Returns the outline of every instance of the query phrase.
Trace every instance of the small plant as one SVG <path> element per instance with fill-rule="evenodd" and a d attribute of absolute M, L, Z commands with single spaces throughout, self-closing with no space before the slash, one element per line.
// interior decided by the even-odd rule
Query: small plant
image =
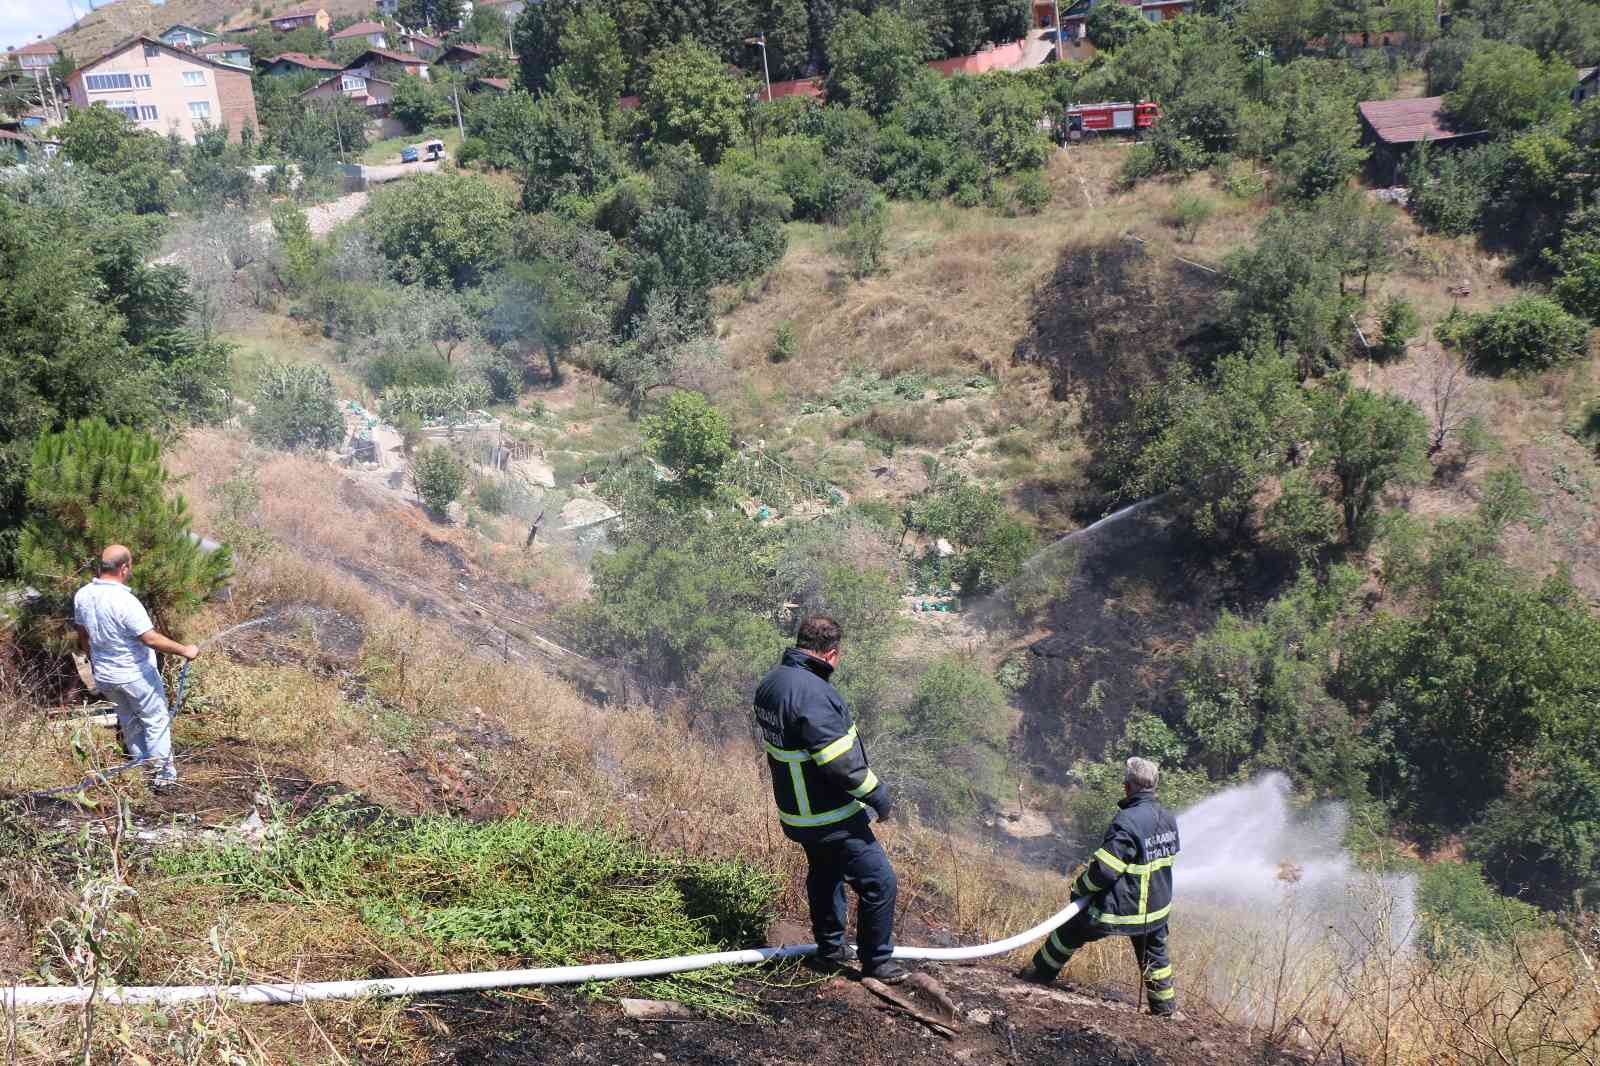
<path fill-rule="evenodd" d="M 881 268 L 885 250 L 888 221 L 888 207 L 886 199 L 880 193 L 872 193 L 856 208 L 850 212 L 840 247 L 848 263 L 852 276 L 859 279 L 878 272 Z"/>
<path fill-rule="evenodd" d="M 477 483 L 474 489 L 474 501 L 481 510 L 492 515 L 503 515 L 509 511 L 511 503 L 511 495 L 505 484 L 497 479 L 485 478 Z"/>
<path fill-rule="evenodd" d="M 427 509 L 436 515 L 444 516 L 450 504 L 459 497 L 465 485 L 466 471 L 451 451 L 444 444 L 418 449 L 412 463 L 411 473 L 414 490 Z"/>
<path fill-rule="evenodd" d="M 1214 216 L 1216 208 L 1215 204 L 1208 198 L 1200 195 L 1188 193 L 1180 193 L 1174 199 L 1165 216 L 1165 221 L 1178 231 L 1184 241 L 1192 244 L 1195 240 L 1199 229 Z"/>
<path fill-rule="evenodd" d="M 332 381 L 326 369 L 314 364 L 271 364 L 261 371 L 257 384 L 254 413 L 248 422 L 253 439 L 264 446 L 288 450 L 335 448 L 344 435 L 344 423 Z"/>
<path fill-rule="evenodd" d="M 967 181 L 956 188 L 953 198 L 956 206 L 970 209 L 981 205 L 983 197 L 981 190 L 977 184 Z"/>
<path fill-rule="evenodd" d="M 1048 206 L 1052 198 L 1052 192 L 1041 171 L 1033 170 L 1021 173 L 1017 178 L 1014 189 L 1014 196 L 1017 209 L 1020 213 L 1030 215 L 1039 214 Z"/>
<path fill-rule="evenodd" d="M 1403 356 L 1411 339 L 1416 335 L 1421 324 L 1420 317 L 1411 303 L 1402 296 L 1394 295 L 1386 303 L 1380 318 L 1381 338 L 1377 349 L 1384 359 L 1394 359 Z"/>
<path fill-rule="evenodd" d="M 1474 370 L 1494 375 L 1537 372 L 1571 364 L 1583 357 L 1590 331 L 1584 321 L 1570 314 L 1554 301 L 1542 296 L 1524 296 L 1487 311 L 1469 315 L 1449 335 L 1459 340 L 1469 356 Z M 1441 340 L 1447 334 L 1440 329 Z"/>
<path fill-rule="evenodd" d="M 795 355 L 797 347 L 793 325 L 789 320 L 783 320 L 776 326 L 772 342 L 768 354 L 769 361 L 773 363 L 782 363 L 787 361 Z"/>

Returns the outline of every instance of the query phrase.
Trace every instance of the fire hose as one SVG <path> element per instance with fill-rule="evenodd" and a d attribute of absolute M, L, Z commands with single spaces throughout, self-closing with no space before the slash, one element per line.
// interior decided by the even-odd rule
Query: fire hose
<path fill-rule="evenodd" d="M 27 1006 L 82 1005 L 90 999 L 107 1004 L 173 1004 L 214 1000 L 247 1005 L 295 1004 L 318 1000 L 374 998 L 652 977 L 729 965 L 746 965 L 806 957 L 816 952 L 816 944 L 800 944 L 627 962 L 375 979 L 297 983 L 164 986 L 109 986 L 96 990 L 84 987 L 0 987 L 0 1005 L 11 1009 Z M 963 961 L 1005 954 L 1044 936 L 1079 913 L 1086 900 L 1074 899 L 1064 908 L 1035 926 L 1000 941 L 956 948 L 897 947 L 892 954 L 895 959 L 935 961 Z"/>

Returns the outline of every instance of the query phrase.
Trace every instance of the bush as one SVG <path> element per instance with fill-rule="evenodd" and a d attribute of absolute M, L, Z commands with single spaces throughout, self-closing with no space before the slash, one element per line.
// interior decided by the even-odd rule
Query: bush
<path fill-rule="evenodd" d="M 450 385 L 455 379 L 455 372 L 449 363 L 430 352 L 406 351 L 381 354 L 369 360 L 363 372 L 363 382 L 372 392 L 380 395 L 395 387 L 434 386 Z"/>
<path fill-rule="evenodd" d="M 465 485 L 466 470 L 449 448 L 442 444 L 418 449 L 412 461 L 411 476 L 414 491 L 427 508 L 436 515 L 444 515 L 449 505 L 459 497 Z"/>
<path fill-rule="evenodd" d="M 1052 198 L 1052 191 L 1040 170 L 1030 170 L 1019 175 L 1016 181 L 1014 191 L 1015 201 L 1020 212 L 1031 215 L 1040 213 L 1048 206 Z"/>
<path fill-rule="evenodd" d="M 923 672 L 904 718 L 905 732 L 916 755 L 895 760 L 936 816 L 969 812 L 998 796 L 1004 764 L 1004 744 L 1008 726 L 1006 691 L 976 662 L 952 655 L 935 660 Z"/>
<path fill-rule="evenodd" d="M 1564 310 L 1552 300 L 1541 296 L 1523 296 L 1491 310 L 1467 316 L 1462 335 L 1463 345 L 1475 369 L 1490 374 L 1537 372 L 1571 364 L 1579 360 L 1586 350 L 1588 327 L 1582 320 Z"/>
<path fill-rule="evenodd" d="M 331 378 L 325 368 L 312 364 L 270 364 L 261 371 L 256 386 L 255 411 L 248 421 L 251 436 L 261 445 L 289 450 L 333 448 L 343 439 L 344 423 Z"/>
<path fill-rule="evenodd" d="M 453 419 L 486 406 L 491 400 L 490 388 L 482 382 L 454 382 L 449 384 L 433 386 L 400 386 L 389 389 L 382 396 L 379 406 L 379 414 L 385 421 L 394 423 L 405 413 L 424 421 Z"/>
<path fill-rule="evenodd" d="M 503 515 L 511 509 L 511 493 L 504 483 L 496 479 L 486 478 L 478 482 L 474 489 L 474 501 L 479 508 L 492 515 Z"/>
<path fill-rule="evenodd" d="M 678 391 L 668 397 L 660 414 L 646 419 L 643 426 L 644 436 L 653 456 L 675 474 L 680 487 L 697 494 L 706 494 L 715 487 L 719 473 L 733 453 L 731 427 L 727 417 L 698 392 Z"/>
<path fill-rule="evenodd" d="M 784 319 L 776 327 L 768 355 L 771 362 L 776 363 L 784 363 L 793 357 L 796 351 L 796 340 L 792 322 Z"/>
<path fill-rule="evenodd" d="M 1384 359 L 1394 359 L 1404 355 L 1410 340 L 1416 335 L 1421 324 L 1420 317 L 1412 304 L 1402 296 L 1394 295 L 1386 303 L 1380 318 L 1381 337 L 1376 349 Z"/>
<path fill-rule="evenodd" d="M 1183 193 L 1176 196 L 1165 216 L 1165 221 L 1180 233 L 1186 242 L 1193 243 L 1199 230 L 1215 213 L 1215 204 L 1208 198 L 1195 194 Z"/>
<path fill-rule="evenodd" d="M 888 203 L 881 194 L 871 193 L 850 213 L 845 229 L 845 234 L 840 246 L 854 278 L 862 278 L 877 272 L 881 267 L 885 249 L 888 220 Z"/>
<path fill-rule="evenodd" d="M 114 428 L 98 417 L 72 422 L 61 432 L 43 434 L 35 444 L 27 487 L 28 515 L 20 538 L 20 577 L 42 594 L 29 610 L 30 631 L 53 643 L 68 636 L 64 620 L 71 617 L 71 599 L 82 582 L 84 564 L 113 542 L 127 545 L 135 557 L 132 586 L 159 627 L 168 628 L 222 584 L 232 572 L 232 557 L 228 548 L 206 553 L 192 537 L 186 505 L 160 460 L 160 445 L 153 436 L 128 427 Z"/>

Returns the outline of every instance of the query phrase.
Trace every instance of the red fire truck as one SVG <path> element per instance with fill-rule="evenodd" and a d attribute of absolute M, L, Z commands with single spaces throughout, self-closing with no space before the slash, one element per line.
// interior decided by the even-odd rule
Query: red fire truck
<path fill-rule="evenodd" d="M 1139 139 L 1158 123 L 1161 113 L 1158 104 L 1148 101 L 1135 102 L 1084 103 L 1068 106 L 1056 124 L 1057 139 L 1060 143 L 1075 142 L 1105 133 L 1127 133 Z"/>

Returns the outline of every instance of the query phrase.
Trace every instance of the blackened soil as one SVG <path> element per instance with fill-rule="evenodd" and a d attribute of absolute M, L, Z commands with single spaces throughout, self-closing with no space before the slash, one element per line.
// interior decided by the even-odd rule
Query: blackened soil
<path fill-rule="evenodd" d="M 635 1066 L 757 1063 L 778 1066 L 859 1066 L 882 1063 L 993 1066 L 1020 1064 L 1071 1064 L 1075 1066 L 1234 1066 L 1245 1061 L 1289 1064 L 1305 1061 L 1295 1055 L 1252 1046 L 1242 1030 L 1208 1021 L 1154 1019 L 1122 1003 L 1070 991 L 1036 989 L 991 966 L 928 966 L 961 1008 L 963 1021 L 951 1039 L 883 1003 L 856 982 L 842 977 L 806 984 L 753 986 L 766 1019 L 758 1024 L 708 1020 L 646 1024 L 629 1020 L 616 1005 L 561 989 L 537 1005 L 478 996 L 419 1004 L 443 1024 L 430 1061 L 441 1066 L 510 1066 L 514 1064 L 572 1063 L 576 1066 Z M 773 974 L 774 981 L 804 980 L 800 971 Z"/>

